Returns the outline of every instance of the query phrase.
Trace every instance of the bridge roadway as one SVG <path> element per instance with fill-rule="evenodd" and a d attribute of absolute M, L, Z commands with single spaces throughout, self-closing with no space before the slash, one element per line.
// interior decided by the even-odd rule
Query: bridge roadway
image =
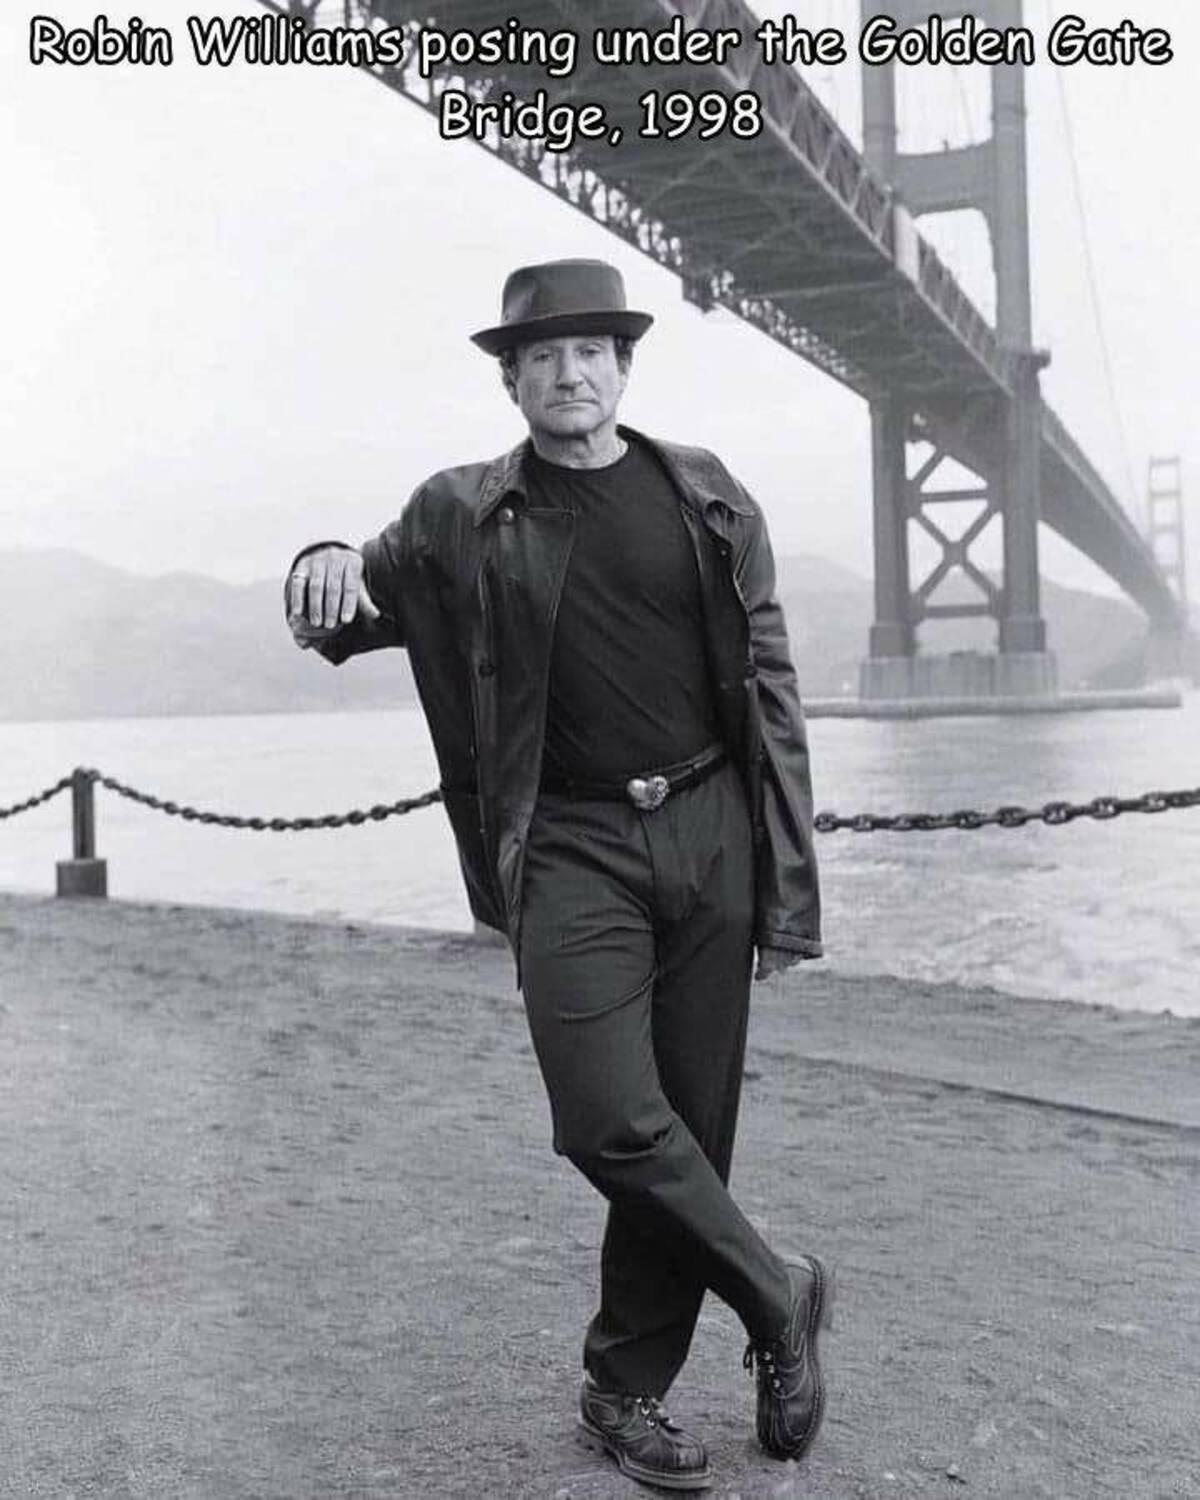
<path fill-rule="evenodd" d="M 985 477 L 996 473 L 1013 376 L 1013 359 L 883 182 L 873 177 L 854 145 L 793 67 L 763 62 L 753 38 L 760 20 L 743 0 L 522 0 L 518 11 L 524 27 L 580 32 L 579 66 L 571 77 L 556 80 L 539 68 L 451 68 L 420 79 L 409 47 L 403 66 L 370 70 L 384 83 L 436 115 L 444 88 L 464 89 L 481 102 L 544 89 L 551 102 L 601 102 L 611 123 L 623 126 L 620 145 L 581 141 L 569 154 L 549 152 L 540 142 L 491 136 L 483 142 L 496 155 L 681 276 L 685 295 L 702 307 L 723 305 L 861 395 L 901 394 L 914 414 L 913 437 L 925 436 Z M 1061 420 L 1042 402 L 1042 520 L 1105 571 L 1161 626 L 1177 625 L 1180 608 L 1145 539 Z M 272 11 L 306 16 L 313 25 L 399 26 L 414 36 L 423 23 L 447 32 L 498 28 L 515 8 L 478 0 L 261 0 Z M 764 127 L 755 139 L 644 138 L 637 99 L 649 89 L 753 91 L 762 99 Z M 591 59 L 591 35 L 596 26 L 664 29 L 679 15 L 688 27 L 739 29 L 745 39 L 722 66 L 598 67 Z"/>

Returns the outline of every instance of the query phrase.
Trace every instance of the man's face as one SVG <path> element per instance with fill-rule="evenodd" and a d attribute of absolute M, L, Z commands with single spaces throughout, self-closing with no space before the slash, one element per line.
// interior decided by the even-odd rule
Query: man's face
<path fill-rule="evenodd" d="M 532 432 L 541 432 L 559 439 L 584 438 L 613 420 L 627 380 L 627 371 L 620 368 L 612 335 L 570 335 L 524 344 L 517 349 L 516 398 Z"/>

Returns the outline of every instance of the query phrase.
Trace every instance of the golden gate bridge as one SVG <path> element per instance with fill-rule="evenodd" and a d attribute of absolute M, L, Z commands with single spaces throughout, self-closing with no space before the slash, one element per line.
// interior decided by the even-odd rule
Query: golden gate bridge
<path fill-rule="evenodd" d="M 894 68 L 863 69 L 864 149 L 860 152 L 795 68 L 752 47 L 710 45 L 722 33 L 753 37 L 761 20 L 742 0 L 523 0 L 518 9 L 522 31 L 586 36 L 601 28 L 694 40 L 689 57 L 622 68 L 601 64 L 581 45 L 567 66 L 479 56 L 479 48 L 420 48 L 421 35 L 501 32 L 518 19 L 488 0 L 260 0 L 269 10 L 312 28 L 356 29 L 403 38 L 402 59 L 365 68 L 390 89 L 438 117 L 448 93 L 467 98 L 494 122 L 504 101 L 601 107 L 604 131 L 563 146 L 543 137 L 482 127 L 478 141 L 496 157 L 677 275 L 685 297 L 703 310 L 723 307 L 866 399 L 871 412 L 875 615 L 859 687 L 865 701 L 967 696 L 1020 700 L 1054 698 L 1057 678 L 1040 605 L 1038 526 L 1047 525 L 1110 576 L 1145 613 L 1157 661 L 1179 675 L 1190 650 L 1179 486 L 1151 507 L 1153 524 L 1145 536 L 1040 392 L 1038 373 L 1049 356 L 1031 345 L 1023 66 L 991 68 L 992 132 L 986 140 L 933 153 L 898 152 Z M 917 226 L 920 214 L 978 208 L 988 224 L 996 277 L 996 322 L 990 325 Z M 755 98 L 762 128 L 645 132 L 646 96 Z M 989 616 L 997 626 L 994 655 L 922 653 L 917 635 L 924 620 Z M 899 26 L 923 25 L 938 7 L 929 0 L 863 0 L 863 19 L 886 13 Z M 971 547 L 994 519 L 1003 531 L 1003 575 L 997 582 L 972 559 Z M 1020 25 L 1021 0 L 976 0 L 972 12 L 1000 30 Z M 940 557 L 924 578 L 913 578 L 909 539 L 914 525 L 934 542 Z M 943 507 L 969 502 L 976 510 L 965 531 L 951 536 Z M 970 581 L 975 597 L 948 597 L 943 585 L 953 573 Z M 944 482 L 950 460 L 969 472 L 970 483 Z"/>

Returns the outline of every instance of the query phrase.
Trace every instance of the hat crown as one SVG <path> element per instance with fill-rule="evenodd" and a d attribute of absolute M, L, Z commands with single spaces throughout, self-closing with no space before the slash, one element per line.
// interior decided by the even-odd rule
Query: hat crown
<path fill-rule="evenodd" d="M 605 334 L 637 341 L 654 321 L 648 313 L 628 310 L 621 271 L 606 262 L 593 259 L 564 259 L 518 268 L 508 276 L 503 287 L 501 324 L 472 335 L 472 342 L 489 354 L 497 355 L 524 342 L 563 336 Z"/>
<path fill-rule="evenodd" d="M 568 259 L 519 268 L 506 279 L 502 297 L 502 324 L 507 325 L 543 318 L 626 311 L 627 306 L 623 279 L 618 269 L 602 261 L 585 259 Z"/>

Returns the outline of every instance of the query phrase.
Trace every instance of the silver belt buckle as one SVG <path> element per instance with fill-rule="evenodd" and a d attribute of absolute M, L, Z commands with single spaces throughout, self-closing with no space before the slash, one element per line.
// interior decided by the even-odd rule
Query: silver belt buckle
<path fill-rule="evenodd" d="M 669 795 L 670 785 L 666 777 L 658 775 L 646 778 L 636 777 L 629 780 L 626 790 L 630 800 L 637 809 L 644 812 L 655 811 L 663 804 Z"/>

